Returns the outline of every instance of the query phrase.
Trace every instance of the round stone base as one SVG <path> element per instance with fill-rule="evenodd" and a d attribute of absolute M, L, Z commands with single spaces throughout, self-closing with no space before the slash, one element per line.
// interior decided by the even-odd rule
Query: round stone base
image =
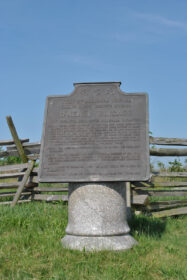
<path fill-rule="evenodd" d="M 63 247 L 69 249 L 78 250 L 83 251 L 81 250 L 90 251 L 113 250 L 119 251 L 120 250 L 125 250 L 129 249 L 133 246 L 138 244 L 138 243 L 133 237 L 128 234 L 124 234 L 126 235 L 112 236 L 104 236 L 100 237 L 82 236 L 67 235 L 61 240 L 62 242 Z"/>

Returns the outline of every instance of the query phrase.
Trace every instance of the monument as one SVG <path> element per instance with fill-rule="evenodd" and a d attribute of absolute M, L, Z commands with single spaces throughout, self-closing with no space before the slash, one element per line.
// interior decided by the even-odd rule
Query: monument
<path fill-rule="evenodd" d="M 81 250 L 124 250 L 132 247 L 136 242 L 129 234 L 129 228 L 126 219 L 125 188 L 125 181 L 143 181 L 149 179 L 149 147 L 148 124 L 148 102 L 146 93 L 125 93 L 120 90 L 120 82 L 105 82 L 101 83 L 76 83 L 74 91 L 69 95 L 49 96 L 46 103 L 40 159 L 39 178 L 40 182 L 69 182 L 68 224 L 66 231 L 67 235 L 62 240 L 63 247 Z"/>

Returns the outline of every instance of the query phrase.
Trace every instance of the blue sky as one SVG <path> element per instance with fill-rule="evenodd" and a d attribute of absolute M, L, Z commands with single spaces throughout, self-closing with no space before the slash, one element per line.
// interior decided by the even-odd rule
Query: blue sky
<path fill-rule="evenodd" d="M 45 101 L 47 95 L 53 95 L 70 93 L 73 89 L 73 82 L 106 81 L 122 81 L 121 90 L 128 92 L 147 92 L 149 96 L 149 106 L 150 128 L 154 136 L 177 137 L 187 138 L 187 38 L 187 0 L 97 0 L 91 1 L 87 0 L 52 0 L 0 0 L 0 139 L 11 139 L 5 117 L 11 115 L 16 126 L 19 136 L 25 138 L 29 137 L 31 141 L 40 141 L 41 136 Z"/>

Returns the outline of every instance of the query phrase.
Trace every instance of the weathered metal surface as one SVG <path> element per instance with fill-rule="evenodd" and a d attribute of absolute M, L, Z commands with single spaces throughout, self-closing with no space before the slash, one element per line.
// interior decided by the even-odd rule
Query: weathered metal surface
<path fill-rule="evenodd" d="M 89 83 L 87 84 L 75 84 L 75 89 L 72 94 L 60 96 L 51 96 L 47 97 L 42 141 L 39 177 L 41 182 L 87 182 L 110 181 L 140 181 L 147 180 L 149 176 L 149 151 L 147 94 L 126 94 L 120 90 L 120 83 Z"/>

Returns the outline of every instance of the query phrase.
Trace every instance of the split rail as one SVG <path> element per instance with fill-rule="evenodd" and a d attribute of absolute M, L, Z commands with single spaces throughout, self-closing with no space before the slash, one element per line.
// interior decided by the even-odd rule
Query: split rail
<path fill-rule="evenodd" d="M 38 173 L 37 160 L 39 160 L 40 152 L 40 142 L 30 144 L 29 139 L 19 139 L 19 138 L 11 117 L 7 117 L 7 121 L 13 138 L 13 140 L 0 140 L 0 146 L 4 147 L 4 149 L 0 151 L 0 160 L 12 156 L 19 156 L 22 160 L 23 164 L 3 165 L 0 166 L 0 204 L 9 204 L 13 206 L 17 203 L 24 203 L 34 201 L 59 201 L 68 202 L 68 184 L 39 184 L 38 179 Z M 137 212 L 145 212 L 156 217 L 172 216 L 184 214 L 187 214 L 187 172 L 153 172 L 150 177 L 149 181 L 145 182 L 136 182 L 126 183 L 127 195 L 127 206 L 129 207 Z M 183 146 L 187 146 L 187 139 L 171 138 L 162 138 L 150 137 L 150 155 L 162 157 L 165 156 L 187 156 L 187 148 L 156 148 L 152 145 Z"/>

